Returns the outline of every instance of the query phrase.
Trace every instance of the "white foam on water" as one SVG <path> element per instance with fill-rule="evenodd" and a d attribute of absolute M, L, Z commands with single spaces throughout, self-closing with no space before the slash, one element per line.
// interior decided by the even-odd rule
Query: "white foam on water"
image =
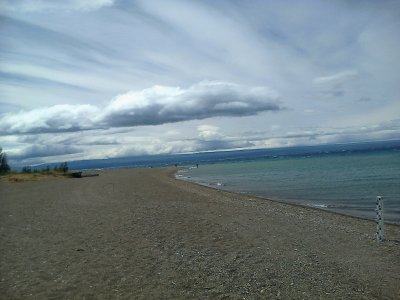
<path fill-rule="evenodd" d="M 328 205 L 324 204 L 312 204 L 311 206 L 318 208 L 328 208 Z"/>

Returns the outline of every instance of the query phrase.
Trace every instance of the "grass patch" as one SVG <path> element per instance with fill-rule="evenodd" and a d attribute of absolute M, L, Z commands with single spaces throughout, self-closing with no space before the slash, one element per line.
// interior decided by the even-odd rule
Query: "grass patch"
<path fill-rule="evenodd" d="M 45 180 L 50 178 L 59 177 L 71 177 L 72 173 L 68 172 L 46 171 L 45 172 L 23 173 L 11 172 L 7 174 L 0 176 L 0 181 L 17 182 L 34 181 L 38 181 Z"/>

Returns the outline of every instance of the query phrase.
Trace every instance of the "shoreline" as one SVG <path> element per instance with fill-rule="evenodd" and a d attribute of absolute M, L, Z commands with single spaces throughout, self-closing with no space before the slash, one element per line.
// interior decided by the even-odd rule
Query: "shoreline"
<path fill-rule="evenodd" d="M 379 245 L 375 239 L 375 225 L 367 220 L 352 218 L 322 210 L 303 207 L 215 189 L 176 179 L 174 169 L 103 170 L 98 177 L 78 178 L 60 178 L 31 182 L 0 182 L 0 270 L 3 275 L 0 284 L 0 292 L 8 299 L 51 298 L 190 299 L 196 298 L 215 299 L 302 299 L 397 299 L 400 295 L 400 230 L 398 226 L 387 225 L 387 240 Z"/>
<path fill-rule="evenodd" d="M 323 211 L 336 214 L 347 217 L 359 219 L 376 223 L 376 220 L 373 218 L 369 218 L 365 216 L 354 215 L 332 209 L 310 205 L 293 202 L 289 200 L 282 200 L 272 199 L 265 196 L 254 194 L 250 192 L 231 191 L 231 190 L 221 188 L 207 184 L 203 184 L 199 182 L 193 181 L 189 179 L 184 179 L 184 177 L 178 178 L 177 175 L 179 171 L 178 169 L 173 175 L 176 180 L 192 183 L 203 187 L 235 194 L 240 195 L 248 196 L 258 198 L 264 200 L 291 205 L 303 208 L 312 209 L 319 211 Z M 396 222 L 384 220 L 384 224 L 386 224 L 400 227 L 400 220 Z"/>

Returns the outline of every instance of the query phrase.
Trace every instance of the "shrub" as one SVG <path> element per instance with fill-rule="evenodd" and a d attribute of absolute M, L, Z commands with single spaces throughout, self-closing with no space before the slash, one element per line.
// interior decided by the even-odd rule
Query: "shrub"
<path fill-rule="evenodd" d="M 31 173 L 32 172 L 32 168 L 29 166 L 24 166 L 22 169 L 22 173 Z"/>

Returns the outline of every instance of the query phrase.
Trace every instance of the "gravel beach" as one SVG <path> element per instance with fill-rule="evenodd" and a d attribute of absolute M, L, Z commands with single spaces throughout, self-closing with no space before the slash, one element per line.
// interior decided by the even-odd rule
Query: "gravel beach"
<path fill-rule="evenodd" d="M 100 176 L 76 179 L 68 178 L 53 178 L 32 182 L 0 182 L 0 299 L 400 299 L 400 226 L 386 225 L 385 232 L 387 240 L 381 244 L 376 243 L 374 222 L 314 209 L 280 203 L 254 197 L 216 190 L 175 179 L 171 169 L 127 169 L 100 172 Z"/>

